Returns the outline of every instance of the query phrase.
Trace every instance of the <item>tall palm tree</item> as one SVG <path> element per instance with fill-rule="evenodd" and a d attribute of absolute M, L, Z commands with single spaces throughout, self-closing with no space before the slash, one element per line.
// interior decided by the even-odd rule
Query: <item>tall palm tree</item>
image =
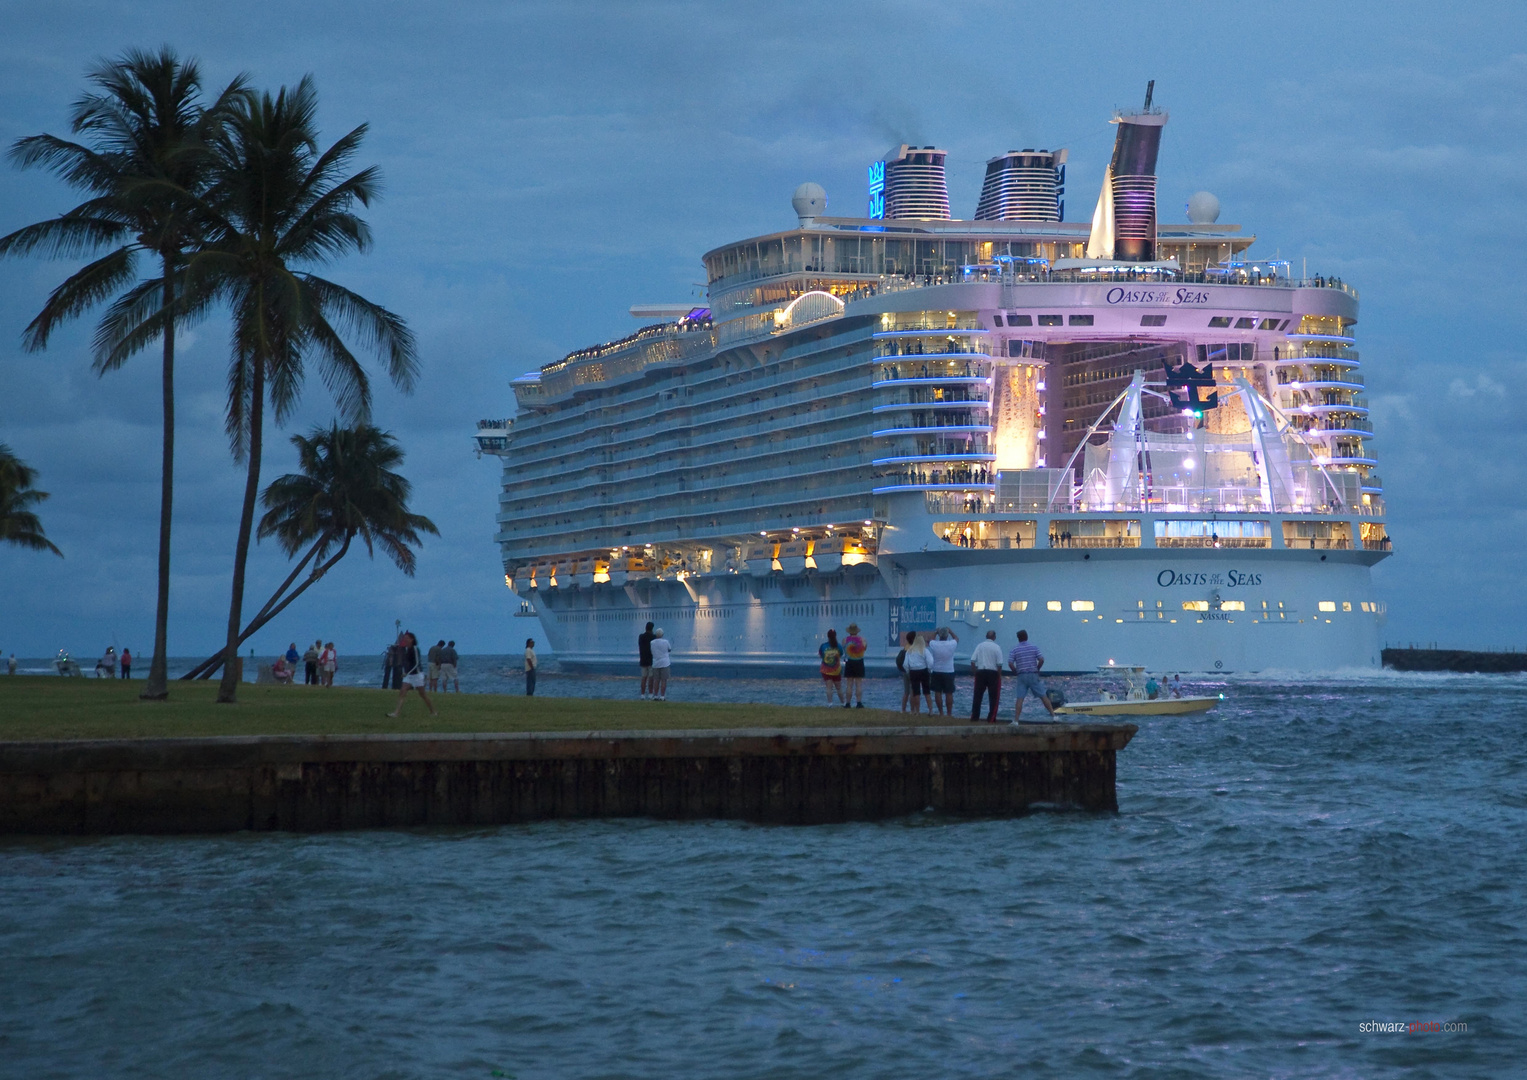
<path fill-rule="evenodd" d="M 236 701 L 235 657 L 239 641 L 246 567 L 258 490 L 266 396 L 278 424 L 286 420 L 297 405 L 307 362 L 315 362 L 345 421 L 355 423 L 370 418 L 370 384 L 365 370 L 346 345 L 339 329 L 347 331 L 380 356 L 389 378 L 402 389 L 411 391 L 417 368 L 414 338 L 400 317 L 303 267 L 370 248 L 370 229 L 354 210 L 376 198 L 380 178 L 374 167 L 344 176 L 368 128 L 361 124 L 324 151 L 319 150 L 316 121 L 317 95 L 310 76 L 294 87 L 237 100 L 214 142 L 215 177 L 204 202 L 209 238 L 187 261 L 186 282 L 194 307 L 216 297 L 231 306 L 233 326 L 226 425 L 236 459 L 247 463 L 247 475 L 236 550 L 219 703 Z"/>
<path fill-rule="evenodd" d="M 439 534 L 430 519 L 408 511 L 411 483 L 395 470 L 402 464 L 404 453 L 390 434 L 366 423 L 344 428 L 337 423 L 328 428 L 315 428 L 309 436 L 296 435 L 290 440 L 298 448 L 300 472 L 283 475 L 268 485 L 260 498 L 267 509 L 258 527 L 258 538 L 274 536 L 289 558 L 307 547 L 300 561 L 238 637 L 241 643 L 270 621 L 342 559 L 358 535 L 371 556 L 378 545 L 400 570 L 412 577 L 417 562 L 412 548 L 422 544 L 420 533 Z M 182 678 L 206 678 L 224 662 L 221 650 Z M 314 567 L 294 590 L 293 583 L 311 563 Z"/>
<path fill-rule="evenodd" d="M 176 290 L 185 253 L 197 240 L 189 194 L 204 186 L 209 162 L 205 146 L 231 101 L 243 93 L 243 76 L 235 79 L 210 109 L 200 104 L 201 76 L 196 60 L 183 61 L 167 46 L 154 53 L 132 50 L 115 60 L 99 62 L 87 77 L 95 88 L 73 104 L 71 130 L 88 144 L 44 134 L 19 139 L 9 151 L 20 167 L 45 167 L 88 196 L 85 202 L 55 218 L 27 226 L 0 239 L 0 256 L 43 251 L 59 257 L 107 251 L 58 285 L 23 335 L 28 351 L 42 350 L 58 326 L 120 292 L 96 330 L 94 367 L 98 375 L 113 370 L 156 339 L 162 343 L 161 384 L 163 411 L 161 494 L 154 650 L 142 698 L 165 700 L 174 450 L 174 367 L 176 323 L 182 315 Z M 137 263 L 141 254 L 157 259 L 157 274 L 140 280 Z"/>
<path fill-rule="evenodd" d="M 32 508 L 49 497 L 49 493 L 34 489 L 38 473 L 16 456 L 6 444 L 0 443 L 0 541 L 39 551 L 50 551 L 62 557 L 62 552 L 46 537 L 39 518 Z"/>

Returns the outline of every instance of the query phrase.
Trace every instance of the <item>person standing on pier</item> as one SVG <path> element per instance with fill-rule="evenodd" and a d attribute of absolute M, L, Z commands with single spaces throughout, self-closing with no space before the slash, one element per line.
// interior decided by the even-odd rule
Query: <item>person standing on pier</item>
<path fill-rule="evenodd" d="M 831 708 L 835 694 L 845 708 L 850 707 L 843 694 L 842 683 L 843 668 L 841 647 L 838 641 L 835 629 L 828 629 L 827 639 L 819 648 L 820 663 L 819 668 L 824 683 L 827 705 Z"/>
<path fill-rule="evenodd" d="M 648 621 L 644 632 L 638 638 L 639 663 L 641 678 L 640 694 L 642 700 L 647 700 L 650 695 L 655 697 L 653 670 L 653 653 L 651 644 L 654 639 L 654 622 Z"/>
<path fill-rule="evenodd" d="M 930 680 L 934 701 L 940 715 L 951 716 L 954 691 L 955 654 L 958 644 L 957 637 L 948 626 L 938 628 L 935 639 L 926 645 L 929 656 Z"/>
<path fill-rule="evenodd" d="M 913 634 L 909 632 L 910 642 L 907 648 L 904 662 L 909 678 L 911 690 L 911 710 L 913 714 L 919 714 L 925 704 L 929 714 L 933 714 L 933 703 L 930 696 L 929 667 L 929 659 L 926 647 L 926 641 L 922 633 Z"/>
<path fill-rule="evenodd" d="M 1017 682 L 1016 690 L 1017 696 L 1013 724 L 1019 723 L 1026 697 L 1030 692 L 1038 699 L 1052 718 L 1055 713 L 1039 674 L 1045 661 L 1038 648 L 1028 641 L 1027 630 L 1019 630 L 1017 634 L 1018 644 L 1010 651 L 1008 659 L 1010 669 L 1014 672 Z"/>
<path fill-rule="evenodd" d="M 863 708 L 862 691 L 865 674 L 865 655 L 867 651 L 867 644 L 860 634 L 859 625 L 850 623 L 844 642 L 845 661 L 844 676 L 846 681 L 845 702 L 847 708 L 851 698 L 857 708 Z"/>
<path fill-rule="evenodd" d="M 669 672 L 671 665 L 671 643 L 666 639 L 662 628 L 658 628 L 653 631 L 649 644 L 652 662 L 651 691 L 654 700 L 665 701 Z"/>
<path fill-rule="evenodd" d="M 971 655 L 971 666 L 974 676 L 971 723 L 979 722 L 983 693 L 989 697 L 989 709 L 988 722 L 997 724 L 1001 684 L 1001 667 L 1004 659 L 997 643 L 995 631 L 987 631 L 985 639 L 976 646 Z"/>

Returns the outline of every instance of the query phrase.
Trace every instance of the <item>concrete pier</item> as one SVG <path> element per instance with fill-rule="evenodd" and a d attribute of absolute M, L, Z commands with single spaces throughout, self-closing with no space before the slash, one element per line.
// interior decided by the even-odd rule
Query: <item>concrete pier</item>
<path fill-rule="evenodd" d="M 988 816 L 1016 815 L 1038 804 L 1116 811 L 1116 753 L 1131 741 L 1136 725 L 1086 723 L 997 726 L 366 736 L 256 737 L 0 743 L 0 834 L 214 833 L 247 830 L 311 831 L 429 825 L 485 825 L 564 818 L 641 817 L 677 819 L 724 818 L 802 824 L 885 818 L 925 810 Z"/>

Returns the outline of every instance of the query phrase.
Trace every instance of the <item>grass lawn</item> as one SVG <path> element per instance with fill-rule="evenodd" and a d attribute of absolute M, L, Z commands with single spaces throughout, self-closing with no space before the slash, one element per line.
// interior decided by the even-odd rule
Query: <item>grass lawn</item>
<path fill-rule="evenodd" d="M 218 735 L 488 732 L 842 726 L 902 726 L 914 722 L 909 714 L 868 708 L 849 711 L 822 707 L 657 702 L 471 694 L 431 695 L 441 715 L 432 719 L 417 696 L 411 693 L 401 720 L 384 718 L 396 704 L 397 693 L 379 689 L 241 685 L 235 706 L 216 705 L 217 682 L 171 682 L 169 703 L 140 702 L 142 682 L 49 676 L 0 677 L 0 741 L 201 736 Z M 937 717 L 920 716 L 918 723 L 938 723 Z"/>

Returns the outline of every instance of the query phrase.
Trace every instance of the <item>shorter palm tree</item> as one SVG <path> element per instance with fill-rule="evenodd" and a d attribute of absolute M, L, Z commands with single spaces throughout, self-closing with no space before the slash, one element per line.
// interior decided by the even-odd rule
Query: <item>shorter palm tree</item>
<path fill-rule="evenodd" d="M 0 444 L 0 540 L 33 550 L 50 551 L 62 557 L 62 552 L 46 537 L 39 518 L 32 508 L 49 497 L 49 493 L 33 489 L 38 473 L 16 456 L 6 444 Z"/>
<path fill-rule="evenodd" d="M 336 424 L 290 439 L 298 450 L 300 472 L 281 476 L 268 485 L 260 498 L 267 509 L 257 530 L 260 540 L 272 535 L 290 558 L 307 548 L 296 566 L 240 634 L 239 644 L 269 622 L 338 563 L 348 553 L 353 539 L 360 536 L 370 556 L 379 546 L 401 571 L 412 577 L 417 566 L 413 548 L 422 544 L 420 533 L 439 534 L 432 521 L 407 509 L 412 484 L 396 471 L 405 457 L 392 435 L 367 423 L 345 428 Z M 226 650 L 221 650 L 182 678 L 207 678 L 221 666 Z M 305 569 L 307 577 L 293 587 Z"/>

